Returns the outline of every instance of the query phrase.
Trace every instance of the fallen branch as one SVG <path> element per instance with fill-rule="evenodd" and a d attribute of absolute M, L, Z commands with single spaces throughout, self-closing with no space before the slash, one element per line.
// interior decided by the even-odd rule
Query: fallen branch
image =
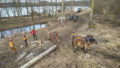
<path fill-rule="evenodd" d="M 55 45 L 51 47 L 50 48 L 39 55 L 24 65 L 19 68 L 28 68 L 35 63 L 48 54 L 52 51 L 58 47 Z"/>

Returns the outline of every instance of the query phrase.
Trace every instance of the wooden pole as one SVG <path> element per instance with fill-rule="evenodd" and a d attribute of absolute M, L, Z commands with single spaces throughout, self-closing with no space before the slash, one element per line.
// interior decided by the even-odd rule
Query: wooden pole
<path fill-rule="evenodd" d="M 57 48 L 57 45 L 55 45 L 51 47 L 50 48 L 39 55 L 37 56 L 33 59 L 29 61 L 29 62 L 19 68 L 28 68 L 34 64 L 45 56 Z"/>
<path fill-rule="evenodd" d="M 94 3 L 95 0 L 92 0 L 91 8 L 90 19 L 91 22 L 93 15 Z"/>

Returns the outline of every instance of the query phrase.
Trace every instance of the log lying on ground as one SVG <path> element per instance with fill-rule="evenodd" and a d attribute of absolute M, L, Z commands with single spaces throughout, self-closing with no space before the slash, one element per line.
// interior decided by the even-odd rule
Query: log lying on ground
<path fill-rule="evenodd" d="M 50 48 L 39 55 L 24 65 L 19 68 L 28 68 L 39 60 L 48 54 L 52 51 L 56 49 L 58 47 L 55 45 L 51 47 Z"/>
<path fill-rule="evenodd" d="M 24 58 L 27 54 L 27 52 L 22 53 L 24 54 L 19 55 L 19 56 L 16 60 L 15 62 L 20 62 L 18 61 L 22 60 L 22 58 Z"/>

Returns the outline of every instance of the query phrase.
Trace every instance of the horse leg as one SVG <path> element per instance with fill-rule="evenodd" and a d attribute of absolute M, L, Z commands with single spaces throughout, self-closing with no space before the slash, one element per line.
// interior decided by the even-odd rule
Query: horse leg
<path fill-rule="evenodd" d="M 89 44 L 85 44 L 83 48 L 84 53 L 87 53 L 88 45 Z"/>
<path fill-rule="evenodd" d="M 83 50 L 83 52 L 86 53 L 86 50 L 84 45 Z"/>
<path fill-rule="evenodd" d="M 77 50 L 77 47 L 75 47 L 73 51 L 74 52 L 78 51 Z"/>
<path fill-rule="evenodd" d="M 77 46 L 75 41 L 73 41 L 74 46 L 73 44 L 74 48 L 73 52 L 76 52 L 77 50 Z"/>

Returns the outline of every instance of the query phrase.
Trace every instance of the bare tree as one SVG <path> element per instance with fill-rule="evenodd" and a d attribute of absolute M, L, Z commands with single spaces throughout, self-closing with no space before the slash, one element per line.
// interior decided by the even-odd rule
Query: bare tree
<path fill-rule="evenodd" d="M 29 15 L 29 13 L 28 10 L 29 12 L 28 7 L 28 0 L 26 0 L 26 3 L 27 15 Z"/>
<path fill-rule="evenodd" d="M 62 18 L 62 22 L 60 23 L 64 24 L 63 18 L 64 16 L 64 0 L 62 0 L 62 13 L 61 11 Z"/>
<path fill-rule="evenodd" d="M 57 16 L 57 0 L 56 1 L 56 11 L 55 16 Z"/>
<path fill-rule="evenodd" d="M 73 12 L 74 0 L 72 0 L 71 3 L 71 12 Z"/>

